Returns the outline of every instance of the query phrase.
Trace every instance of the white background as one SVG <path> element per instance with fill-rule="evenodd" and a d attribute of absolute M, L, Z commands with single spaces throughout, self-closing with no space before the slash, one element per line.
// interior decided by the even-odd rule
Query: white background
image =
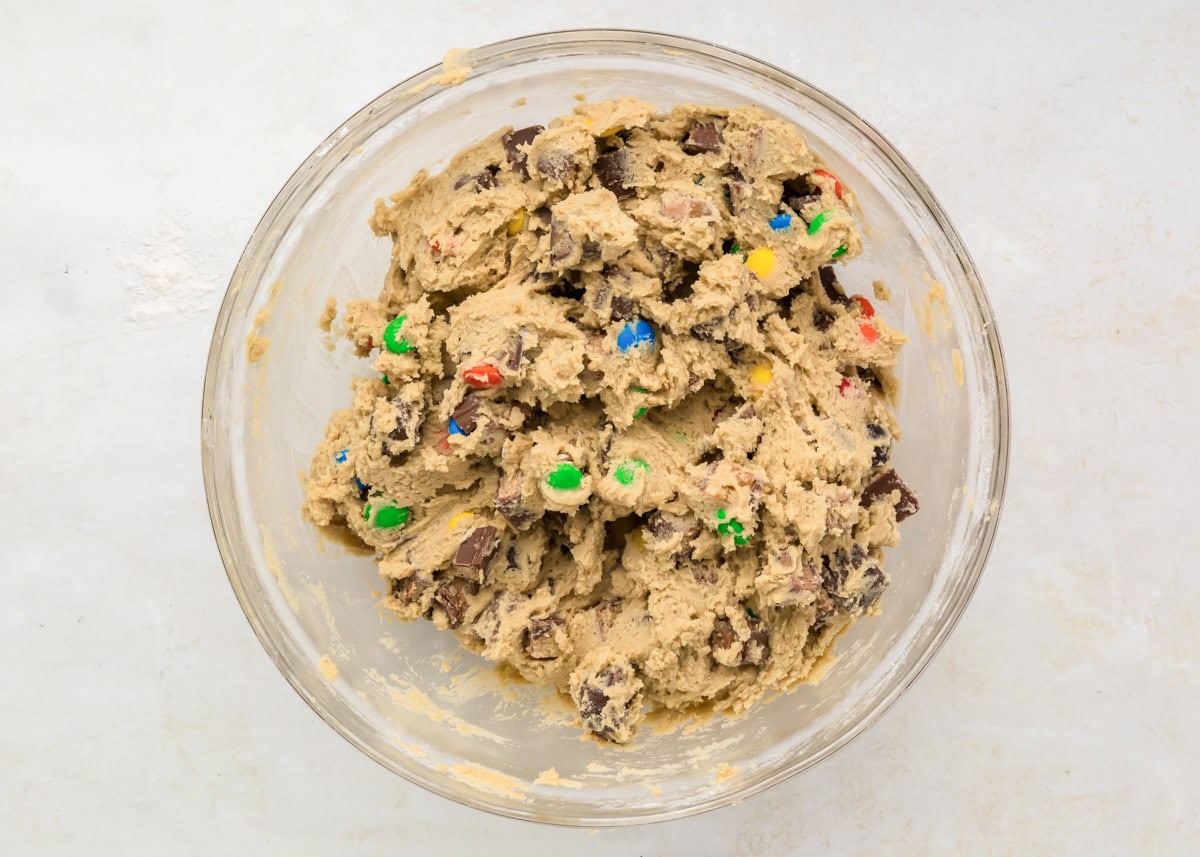
<path fill-rule="evenodd" d="M 1200 673 L 1200 538 L 1197 534 L 1200 434 L 1200 7 L 1192 2 L 736 2 L 527 2 L 156 4 L 0 0 L 0 649 L 0 854 L 532 855 L 1059 854 L 1195 854 L 1200 847 Z M 720 42 L 781 65 L 840 97 L 898 145 L 942 200 L 975 257 L 996 309 L 1013 388 L 1013 456 L 1009 491 L 994 556 L 965 619 L 916 686 L 869 731 L 826 764 L 737 807 L 683 822 L 619 831 L 548 830 L 467 810 L 409 785 L 354 751 L 301 703 L 261 651 L 228 586 L 210 534 L 199 468 L 201 380 L 212 322 L 236 257 L 271 197 L 313 147 L 361 104 L 457 47 L 539 30 L 608 25 L 664 30 Z"/>

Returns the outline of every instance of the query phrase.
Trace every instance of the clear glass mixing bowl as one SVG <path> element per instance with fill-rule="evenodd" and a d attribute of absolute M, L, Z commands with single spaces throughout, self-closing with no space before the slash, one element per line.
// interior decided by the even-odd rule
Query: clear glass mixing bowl
<path fill-rule="evenodd" d="M 352 745 L 413 782 L 465 804 L 515 817 L 591 827 L 682 817 L 743 799 L 822 760 L 857 735 L 908 687 L 953 628 L 975 587 L 993 539 L 1007 463 L 1008 403 L 1001 351 L 984 291 L 961 241 L 923 181 L 881 135 L 838 101 L 783 71 L 731 50 L 676 37 L 628 31 L 578 31 L 531 36 L 473 50 L 462 59 L 472 68 L 462 85 L 444 86 L 441 69 L 428 69 L 380 96 L 339 127 L 298 169 L 272 203 L 246 247 L 228 288 L 212 340 L 203 398 L 203 465 L 209 507 L 219 549 L 236 595 L 262 644 L 300 696 Z M 859 621 L 837 645 L 838 661 L 822 682 L 760 704 L 739 720 L 717 717 L 687 728 L 645 728 L 630 749 L 584 742 L 566 707 L 546 691 L 506 680 L 429 623 L 392 623 L 376 603 L 381 585 L 372 559 L 326 540 L 300 518 L 303 473 L 331 411 L 349 405 L 351 376 L 370 373 L 369 365 L 317 327 L 326 299 L 376 296 L 386 269 L 390 244 L 372 235 L 366 223 L 376 199 L 403 187 L 422 166 L 436 172 L 458 149 L 503 125 L 538 124 L 572 109 L 577 92 L 594 101 L 630 94 L 667 107 L 675 103 L 758 104 L 797 124 L 831 168 L 857 194 L 867 234 L 866 251 L 838 273 L 850 291 L 871 294 L 871 282 L 883 279 L 895 297 L 876 309 L 912 339 L 902 355 L 901 441 L 893 461 L 921 498 L 921 512 L 902 527 L 902 542 L 886 559 L 893 579 L 878 617 Z M 263 309 L 258 332 L 271 343 L 260 361 L 248 362 L 246 341 Z"/>

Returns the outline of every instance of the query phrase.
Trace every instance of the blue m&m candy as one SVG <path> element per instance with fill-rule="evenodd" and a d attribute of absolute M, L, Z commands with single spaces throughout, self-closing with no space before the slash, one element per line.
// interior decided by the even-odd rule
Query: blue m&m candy
<path fill-rule="evenodd" d="M 340 449 L 334 456 L 334 461 L 337 463 L 345 463 L 348 459 L 348 449 Z"/>
<path fill-rule="evenodd" d="M 786 229 L 790 226 L 792 218 L 790 214 L 784 213 L 780 213 L 769 220 L 769 224 L 772 230 L 779 231 Z"/>
<path fill-rule="evenodd" d="M 448 424 L 448 433 L 451 435 L 467 435 L 452 416 Z"/>
<path fill-rule="evenodd" d="M 626 324 L 619 333 L 617 339 L 618 348 L 623 352 L 643 347 L 650 348 L 655 344 L 656 336 L 653 328 L 646 320 L 638 319 Z"/>

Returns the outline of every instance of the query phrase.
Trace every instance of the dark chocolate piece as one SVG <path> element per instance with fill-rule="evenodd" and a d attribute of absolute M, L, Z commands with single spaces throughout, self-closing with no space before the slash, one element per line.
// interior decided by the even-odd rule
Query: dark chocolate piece
<path fill-rule="evenodd" d="M 401 400 L 397 400 L 393 402 L 396 412 L 396 427 L 387 435 L 391 440 L 398 441 L 405 441 L 409 439 L 410 435 L 410 422 L 412 414 L 411 406 L 406 402 Z"/>
<path fill-rule="evenodd" d="M 592 262 L 600 259 L 602 254 L 602 248 L 599 242 L 589 239 L 584 239 L 581 255 L 581 262 Z M 584 291 L 581 287 L 579 297 L 582 298 Z"/>
<path fill-rule="evenodd" d="M 862 507 L 868 507 L 881 500 L 889 497 L 893 491 L 899 492 L 899 498 L 895 505 L 897 523 L 902 521 L 919 511 L 919 504 L 916 495 L 901 479 L 894 469 L 887 469 L 864 489 L 861 500 Z"/>
<path fill-rule="evenodd" d="M 522 494 L 523 478 L 520 470 L 515 470 L 511 473 L 501 472 L 494 505 L 498 513 L 502 515 L 515 530 L 526 531 L 535 519 L 533 512 L 524 504 Z"/>
<path fill-rule="evenodd" d="M 713 153 L 721 150 L 723 142 L 722 132 L 712 123 L 694 123 L 681 147 L 687 154 L 692 155 L 703 153 Z"/>
<path fill-rule="evenodd" d="M 873 452 L 871 464 L 872 467 L 877 467 L 886 463 L 890 457 L 890 446 L 884 445 L 878 445 L 873 448 Z"/>
<path fill-rule="evenodd" d="M 527 629 L 525 647 L 530 658 L 538 660 L 549 660 L 561 656 L 562 652 L 555 637 L 555 629 L 565 625 L 565 620 L 557 616 L 544 619 L 535 618 L 531 620 Z"/>
<path fill-rule="evenodd" d="M 574 177 L 576 170 L 575 156 L 569 152 L 554 151 L 552 152 L 544 152 L 538 159 L 536 165 L 537 171 L 541 176 L 565 183 Z"/>
<path fill-rule="evenodd" d="M 749 185 L 739 170 L 735 168 L 726 176 L 724 190 L 732 213 L 736 216 L 741 214 L 750 196 Z"/>
<path fill-rule="evenodd" d="M 472 392 L 467 394 L 453 412 L 452 417 L 460 429 L 466 434 L 472 433 L 477 428 L 477 418 L 480 402 L 476 394 Z"/>
<path fill-rule="evenodd" d="M 584 727 L 601 737 L 614 738 L 625 725 L 634 706 L 638 702 L 636 694 L 624 705 L 614 698 L 619 690 L 632 682 L 632 676 L 620 665 L 612 664 L 583 680 L 576 699 Z"/>
<path fill-rule="evenodd" d="M 819 277 L 823 288 L 829 300 L 836 304 L 844 305 L 848 305 L 852 302 L 846 295 L 838 282 L 836 274 L 831 266 L 823 266 L 819 268 Z"/>
<path fill-rule="evenodd" d="M 598 156 L 595 162 L 594 171 L 602 186 L 610 191 L 619 199 L 626 199 L 636 195 L 635 189 L 630 186 L 630 174 L 628 160 L 628 154 L 625 149 L 613 149 Z"/>
<path fill-rule="evenodd" d="M 401 580 L 392 580 L 391 585 L 391 592 L 397 599 L 406 604 L 416 603 L 420 601 L 423 594 L 430 584 L 415 573 Z"/>
<path fill-rule="evenodd" d="M 454 577 L 438 586 L 435 591 L 434 598 L 435 603 L 443 609 L 451 627 L 458 627 L 465 617 L 469 604 L 469 598 L 478 592 L 478 583 L 461 577 Z"/>
<path fill-rule="evenodd" d="M 805 219 L 803 213 L 803 208 L 810 203 L 818 203 L 822 200 L 819 194 L 801 196 L 791 196 L 786 199 L 788 206 L 803 220 Z M 810 221 L 805 220 L 806 223 Z"/>
<path fill-rule="evenodd" d="M 521 333 L 516 333 L 511 339 L 506 353 L 505 362 L 505 367 L 511 371 L 515 371 L 519 370 L 521 365 L 523 356 L 524 338 Z"/>
<path fill-rule="evenodd" d="M 713 650 L 727 651 L 736 649 L 736 663 L 742 666 L 762 666 L 770 656 L 769 631 L 765 623 L 759 618 L 747 615 L 746 620 L 751 633 L 747 640 L 741 642 L 730 620 L 725 618 L 716 619 L 710 641 L 710 645 Z"/>
<path fill-rule="evenodd" d="M 501 141 L 505 151 L 507 159 L 514 171 L 520 174 L 524 178 L 528 178 L 527 152 L 522 148 L 530 143 L 544 130 L 543 126 L 537 125 L 515 130 L 504 136 Z"/>
<path fill-rule="evenodd" d="M 459 546 L 453 559 L 454 566 L 472 570 L 478 572 L 481 578 L 486 572 L 499 546 L 500 538 L 496 527 L 488 525 L 476 528 Z"/>
<path fill-rule="evenodd" d="M 612 298 L 610 314 L 612 320 L 620 321 L 634 318 L 636 308 L 633 300 L 627 297 L 620 296 L 616 296 Z"/>
<path fill-rule="evenodd" d="M 553 264 L 561 263 L 572 255 L 575 247 L 575 241 L 566 227 L 557 221 L 552 220 L 550 231 L 550 259 Z"/>
<path fill-rule="evenodd" d="M 835 317 L 829 312 L 822 310 L 816 310 L 813 314 L 813 324 L 816 329 L 821 332 L 827 331 L 835 321 Z"/>
<path fill-rule="evenodd" d="M 858 598 L 859 607 L 864 611 L 870 608 L 877 601 L 886 588 L 888 581 L 882 570 L 873 565 L 863 571 L 863 583 Z"/>
<path fill-rule="evenodd" d="M 493 174 L 488 170 L 484 170 L 478 173 L 460 176 L 454 183 L 454 189 L 458 190 L 472 183 L 476 193 L 482 190 L 494 188 L 496 184 Z"/>

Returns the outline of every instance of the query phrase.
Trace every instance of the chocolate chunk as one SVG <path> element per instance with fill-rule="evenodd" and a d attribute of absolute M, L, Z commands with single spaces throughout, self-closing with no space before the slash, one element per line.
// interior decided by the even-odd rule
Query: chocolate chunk
<path fill-rule="evenodd" d="M 862 507 L 868 507 L 879 501 L 890 497 L 893 492 L 899 492 L 899 498 L 895 505 L 897 523 L 902 521 L 919 511 L 919 504 L 916 496 L 912 491 L 901 479 L 894 469 L 887 469 L 864 489 L 861 500 Z"/>
<path fill-rule="evenodd" d="M 682 144 L 682 149 L 689 155 L 718 152 L 722 148 L 723 140 L 722 132 L 712 123 L 694 123 L 690 129 L 686 138 Z"/>
<path fill-rule="evenodd" d="M 872 565 L 863 571 L 863 584 L 858 596 L 858 606 L 864 611 L 870 608 L 879 598 L 886 588 L 888 581 L 881 569 Z"/>
<path fill-rule="evenodd" d="M 887 436 L 887 431 L 880 424 L 874 423 L 868 423 L 866 426 L 867 435 L 872 439 L 881 439 Z"/>
<path fill-rule="evenodd" d="M 594 169 L 596 175 L 602 186 L 610 191 L 619 199 L 626 199 L 636 195 L 635 189 L 629 185 L 630 175 L 627 152 L 624 148 L 610 150 L 597 157 Z"/>
<path fill-rule="evenodd" d="M 647 529 L 654 538 L 658 540 L 664 540 L 670 538 L 674 533 L 679 532 L 675 524 L 676 516 L 669 516 L 658 510 L 651 512 L 647 519 Z"/>
<path fill-rule="evenodd" d="M 813 194 L 814 195 L 796 196 L 787 197 L 786 201 L 789 207 L 799 215 L 803 220 L 804 217 L 802 212 L 805 206 L 814 203 L 821 203 L 821 195 Z"/>
<path fill-rule="evenodd" d="M 537 172 L 543 177 L 552 179 L 556 181 L 565 183 L 574 178 L 576 167 L 576 163 L 573 153 L 562 151 L 552 151 L 541 154 L 536 163 Z"/>
<path fill-rule="evenodd" d="M 600 243 L 590 239 L 585 239 L 582 249 L 581 256 L 581 262 L 593 262 L 601 258 L 602 250 Z M 584 290 L 580 289 L 579 298 L 583 296 Z"/>
<path fill-rule="evenodd" d="M 481 580 L 499 547 L 500 538 L 497 528 L 489 525 L 476 528 L 459 546 L 453 559 L 454 566 L 477 571 Z"/>
<path fill-rule="evenodd" d="M 824 290 L 829 300 L 836 304 L 844 305 L 848 305 L 852 302 L 846 295 L 838 282 L 836 274 L 831 266 L 823 266 L 819 268 L 819 277 Z"/>
<path fill-rule="evenodd" d="M 523 356 L 524 338 L 521 333 L 516 333 L 511 339 L 506 352 L 505 363 L 505 367 L 511 371 L 516 371 L 520 369 Z"/>
<path fill-rule="evenodd" d="M 515 470 L 511 473 L 505 473 L 501 470 L 494 506 L 498 513 L 502 515 L 514 529 L 522 532 L 528 529 L 534 520 L 534 514 L 525 504 L 523 498 L 523 477 L 520 470 Z"/>
<path fill-rule="evenodd" d="M 401 400 L 393 401 L 396 413 L 396 427 L 387 435 L 391 440 L 398 441 L 405 441 L 409 439 L 410 435 L 409 429 L 412 412 L 411 406 L 406 402 Z"/>
<path fill-rule="evenodd" d="M 735 171 L 726 178 L 725 190 L 731 211 L 735 216 L 739 216 L 744 212 L 750 197 L 750 185 L 742 178 L 740 173 Z"/>
<path fill-rule="evenodd" d="M 681 559 L 690 556 L 694 541 L 701 535 L 701 526 L 696 519 L 690 516 L 681 516 L 656 510 L 647 515 L 646 530 L 653 542 L 670 542 L 678 538 L 679 544 L 671 553 L 672 558 Z"/>
<path fill-rule="evenodd" d="M 411 604 L 419 602 L 425 590 L 429 587 L 429 583 L 415 573 L 403 579 L 391 581 L 391 594 L 404 604 Z"/>
<path fill-rule="evenodd" d="M 633 688 L 634 677 L 631 669 L 619 664 L 612 664 L 583 679 L 578 689 L 576 700 L 584 727 L 596 735 L 616 741 L 624 741 L 632 737 L 632 716 L 635 706 L 640 706 L 640 697 Z"/>
<path fill-rule="evenodd" d="M 627 297 L 620 296 L 616 296 L 612 298 L 610 314 L 612 320 L 622 321 L 634 318 L 636 308 L 633 300 Z"/>
<path fill-rule="evenodd" d="M 877 467 L 886 463 L 890 457 L 890 446 L 884 445 L 878 445 L 873 448 L 873 452 L 871 464 L 872 467 Z"/>
<path fill-rule="evenodd" d="M 611 292 L 611 286 L 607 279 L 606 279 L 597 287 L 591 301 L 592 308 L 598 312 L 602 311 L 609 299 Z"/>
<path fill-rule="evenodd" d="M 552 220 L 550 230 L 550 262 L 557 264 L 563 262 L 571 256 L 575 248 L 575 242 L 567 228 L 558 221 Z"/>
<path fill-rule="evenodd" d="M 829 312 L 822 310 L 816 310 L 813 314 L 813 324 L 816 329 L 821 332 L 827 331 L 835 321 L 835 317 Z"/>
<path fill-rule="evenodd" d="M 506 595 L 505 591 L 501 590 L 496 592 L 488 604 L 471 625 L 471 629 L 478 637 L 488 643 L 493 643 L 498 639 L 501 623 L 502 597 Z"/>
<path fill-rule="evenodd" d="M 746 621 L 750 631 L 749 638 L 744 641 L 740 640 L 730 620 L 726 618 L 718 618 L 714 624 L 714 629 L 710 638 L 710 645 L 719 662 L 732 666 L 762 666 L 770 656 L 769 631 L 765 623 L 759 618 L 747 614 Z"/>
<path fill-rule="evenodd" d="M 526 146 L 530 143 L 544 130 L 543 126 L 536 125 L 510 132 L 503 137 L 501 142 L 505 150 L 507 159 L 514 171 L 520 174 L 524 178 L 528 178 L 527 154 L 522 147 Z"/>
<path fill-rule="evenodd" d="M 451 627 L 458 627 L 465 617 L 469 604 L 469 598 L 478 592 L 478 585 L 473 581 L 460 577 L 454 577 L 438 586 L 434 595 L 434 602 L 443 609 Z"/>
<path fill-rule="evenodd" d="M 454 189 L 457 190 L 473 183 L 475 192 L 487 189 L 494 188 L 496 183 L 493 174 L 488 170 L 484 170 L 478 173 L 460 176 L 454 183 Z"/>
<path fill-rule="evenodd" d="M 527 627 L 525 648 L 530 658 L 538 660 L 549 660 L 561 656 L 562 651 L 555 637 L 555 629 L 565 625 L 565 620 L 557 616 L 553 616 L 547 619 L 532 619 Z"/>
<path fill-rule="evenodd" d="M 452 417 L 460 429 L 466 434 L 472 433 L 477 428 L 477 418 L 480 402 L 476 394 L 472 392 L 467 394 L 453 412 Z"/>

